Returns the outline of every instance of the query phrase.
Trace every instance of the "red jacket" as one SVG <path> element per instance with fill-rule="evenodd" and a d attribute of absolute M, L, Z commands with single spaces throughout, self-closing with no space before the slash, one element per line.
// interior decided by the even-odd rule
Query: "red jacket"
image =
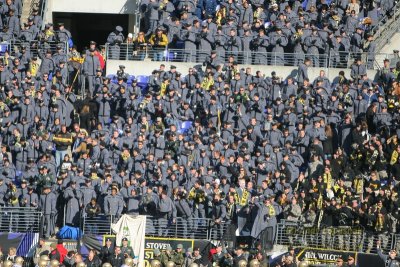
<path fill-rule="evenodd" d="M 63 263 L 64 259 L 68 252 L 66 248 L 62 245 L 64 244 L 57 244 L 57 249 L 60 255 L 60 263 Z"/>

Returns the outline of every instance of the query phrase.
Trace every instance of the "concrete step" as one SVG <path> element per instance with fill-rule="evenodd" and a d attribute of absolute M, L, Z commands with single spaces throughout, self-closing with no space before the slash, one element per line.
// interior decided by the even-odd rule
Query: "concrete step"
<path fill-rule="evenodd" d="M 387 44 L 381 49 L 380 53 L 392 54 L 393 52 L 393 50 L 399 50 L 400 37 L 400 33 L 398 32 L 399 33 L 395 33 Z"/>
<path fill-rule="evenodd" d="M 30 17 L 31 12 L 31 8 L 35 5 L 39 6 L 40 2 L 40 0 L 23 0 L 23 8 L 20 21 L 21 23 L 21 25 L 26 22 L 27 22 L 29 15 Z"/>

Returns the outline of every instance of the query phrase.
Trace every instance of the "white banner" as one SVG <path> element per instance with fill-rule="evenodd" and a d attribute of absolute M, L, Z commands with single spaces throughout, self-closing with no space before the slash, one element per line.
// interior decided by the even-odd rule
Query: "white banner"
<path fill-rule="evenodd" d="M 121 246 L 122 239 L 126 237 L 128 239 L 129 243 L 133 250 L 135 255 L 135 259 L 137 260 L 138 267 L 145 267 L 144 261 L 145 239 L 146 216 L 142 215 L 136 216 L 135 217 L 127 215 L 123 215 L 116 224 L 112 224 L 112 229 L 116 234 L 116 244 Z"/>

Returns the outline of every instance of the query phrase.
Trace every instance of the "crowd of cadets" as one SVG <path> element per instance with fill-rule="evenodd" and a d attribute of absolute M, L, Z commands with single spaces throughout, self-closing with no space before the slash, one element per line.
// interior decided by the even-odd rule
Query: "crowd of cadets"
<path fill-rule="evenodd" d="M 171 224 L 181 223 L 188 234 L 205 221 L 190 224 L 192 218 L 210 218 L 218 230 L 223 222 L 234 225 L 242 235 L 251 235 L 256 241 L 263 229 L 283 219 L 320 226 L 346 226 L 361 225 L 371 234 L 378 234 L 384 248 L 387 244 L 387 233 L 396 231 L 398 215 L 398 181 L 400 177 L 398 130 L 400 89 L 398 83 L 400 65 L 386 60 L 377 80 L 373 81 L 367 74 L 365 63 L 359 58 L 352 64 L 350 78 L 341 71 L 334 80 L 328 80 L 323 70 L 315 80 L 308 76 L 308 69 L 313 63 L 313 57 L 306 58 L 299 63 L 298 76 L 281 78 L 274 72 L 270 75 L 250 69 L 239 69 L 236 55 L 227 56 L 227 64 L 217 60 L 217 50 L 206 56 L 205 67 L 189 68 L 186 75 L 180 74 L 174 65 L 168 71 L 163 64 L 150 75 L 148 84 L 139 86 L 136 80 L 128 83 L 129 76 L 122 65 L 116 74 L 118 80 L 114 83 L 102 75 L 102 64 L 95 42 L 90 42 L 90 48 L 82 53 L 86 57 L 80 66 L 89 90 L 86 98 L 79 100 L 64 78 L 66 58 L 61 46 L 41 54 L 42 60 L 35 74 L 30 67 L 36 61 L 22 52 L 13 59 L 5 60 L 0 66 L 1 95 L 0 102 L 1 123 L 0 204 L 4 206 L 36 207 L 44 213 L 45 237 L 51 236 L 64 220 L 69 225 L 79 225 L 80 212 L 92 217 L 102 212 L 117 219 L 124 213 L 150 215 L 158 235 L 167 235 Z M 123 30 L 119 25 L 109 39 L 117 38 Z M 371 237 L 367 248 L 372 249 L 373 241 Z M 72 48 L 72 57 L 79 54 Z M 60 32 L 66 31 L 60 23 Z"/>
<path fill-rule="evenodd" d="M 225 62 L 230 54 L 236 55 L 239 62 L 246 64 L 260 64 L 291 65 L 296 66 L 307 56 L 311 57 L 314 66 L 322 66 L 326 65 L 328 54 L 332 65 L 337 67 L 346 66 L 349 53 L 356 55 L 362 52 L 366 52 L 368 59 L 368 68 L 373 67 L 376 46 L 373 39 L 373 35 L 379 20 L 392 16 L 393 0 L 370 1 L 364 0 L 317 1 L 313 0 L 305 1 L 247 1 L 187 0 L 183 1 L 153 0 L 143 0 L 141 4 L 142 18 L 142 30 L 135 38 L 131 35 L 124 41 L 124 36 L 118 29 L 110 35 L 107 41 L 110 45 L 110 58 L 133 58 L 139 60 L 144 60 L 148 44 L 153 48 L 153 60 L 163 60 L 165 48 L 174 49 L 184 49 L 183 53 L 174 60 L 192 62 L 202 62 L 209 56 L 211 50 L 216 50 L 219 60 Z M 122 48 L 125 53 L 119 53 L 122 42 L 132 44 L 132 48 Z M 270 56 L 260 53 L 271 52 Z"/>

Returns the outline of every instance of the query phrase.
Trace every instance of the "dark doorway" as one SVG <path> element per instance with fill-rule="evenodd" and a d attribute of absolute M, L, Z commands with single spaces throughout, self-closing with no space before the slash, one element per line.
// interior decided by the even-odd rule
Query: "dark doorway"
<path fill-rule="evenodd" d="M 109 14 L 87 13 L 69 13 L 53 12 L 53 21 L 55 26 L 57 23 L 62 22 L 65 24 L 65 28 L 71 32 L 74 44 L 78 47 L 78 51 L 82 51 L 86 47 L 88 47 L 90 41 L 96 41 L 98 45 L 102 45 L 106 43 L 109 33 L 113 31 L 117 25 L 121 26 L 124 30 L 123 33 L 126 38 L 128 31 L 128 23 L 129 15 L 125 14 Z"/>

